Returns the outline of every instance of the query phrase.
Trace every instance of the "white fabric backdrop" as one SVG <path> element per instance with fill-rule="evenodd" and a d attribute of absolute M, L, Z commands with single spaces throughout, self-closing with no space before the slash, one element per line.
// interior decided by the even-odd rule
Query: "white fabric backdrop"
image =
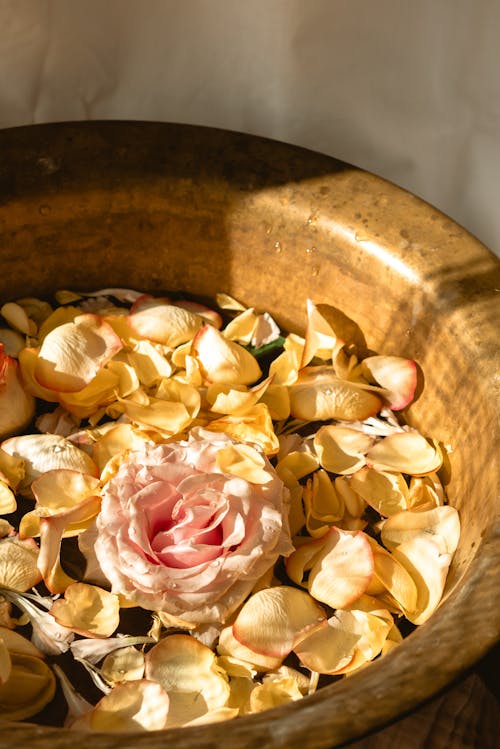
<path fill-rule="evenodd" d="M 203 124 L 258 134 L 320 150 L 375 172 L 420 195 L 449 214 L 500 255 L 500 0 L 0 0 L 0 127 L 61 120 L 100 119 L 145 119 Z"/>

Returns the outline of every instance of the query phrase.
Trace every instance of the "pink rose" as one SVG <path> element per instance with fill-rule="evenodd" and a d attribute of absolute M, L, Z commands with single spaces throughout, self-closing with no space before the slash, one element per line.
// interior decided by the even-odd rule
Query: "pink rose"
<path fill-rule="evenodd" d="M 147 609 L 163 611 L 192 622 L 223 622 L 247 596 L 256 582 L 281 556 L 292 552 L 288 522 L 288 492 L 266 457 L 259 452 L 264 473 L 262 483 L 256 483 L 220 470 L 217 459 L 220 450 L 237 444 L 226 435 L 199 429 L 192 430 L 189 440 L 147 447 L 139 452 L 130 453 L 115 476 L 104 486 L 101 511 L 97 519 L 96 555 L 103 572 L 111 583 L 113 592 L 120 593 Z"/>

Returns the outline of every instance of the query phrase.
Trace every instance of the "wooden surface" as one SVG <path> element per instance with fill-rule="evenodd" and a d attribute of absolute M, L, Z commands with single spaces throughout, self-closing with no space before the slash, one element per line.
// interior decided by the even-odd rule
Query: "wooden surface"
<path fill-rule="evenodd" d="M 348 749 L 497 749 L 500 745 L 500 704 L 498 700 L 499 672 L 499 652 L 479 666 L 474 672 L 434 700 L 394 724 L 359 741 L 348 745 Z"/>

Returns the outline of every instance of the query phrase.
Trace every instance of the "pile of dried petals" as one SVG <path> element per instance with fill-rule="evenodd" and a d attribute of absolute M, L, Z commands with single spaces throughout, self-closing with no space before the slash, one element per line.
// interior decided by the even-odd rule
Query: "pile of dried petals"
<path fill-rule="evenodd" d="M 152 296 L 125 289 L 106 289 L 88 294 L 59 291 L 55 308 L 33 297 L 3 304 L 0 334 L 0 717 L 18 721 L 34 716 L 53 700 L 57 679 L 68 704 L 65 726 L 79 730 L 138 731 L 198 724 L 260 711 L 314 692 L 320 675 L 335 677 L 352 672 L 396 646 L 402 639 L 399 623 L 423 624 L 438 606 L 459 534 L 458 512 L 446 504 L 438 473 L 443 459 L 441 447 L 394 416 L 413 400 L 417 378 L 416 364 L 401 357 L 369 354 L 359 328 L 335 307 L 308 302 L 305 336 L 282 335 L 273 319 L 222 294 L 217 297 L 218 312 L 199 303 Z M 94 690 L 93 700 L 76 692 L 71 675 L 76 664 Z"/>

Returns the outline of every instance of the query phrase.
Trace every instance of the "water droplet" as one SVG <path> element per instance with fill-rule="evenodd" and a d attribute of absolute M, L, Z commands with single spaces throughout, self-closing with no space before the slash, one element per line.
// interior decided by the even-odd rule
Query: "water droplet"
<path fill-rule="evenodd" d="M 315 226 L 317 222 L 317 215 L 316 213 L 312 213 L 308 218 L 306 223 L 307 223 L 308 226 Z"/>
<path fill-rule="evenodd" d="M 316 247 L 313 246 L 311 247 L 306 248 L 306 254 L 310 254 L 309 255 L 314 253 L 317 251 Z"/>
<path fill-rule="evenodd" d="M 118 672 L 120 674 L 125 674 L 126 672 L 126 670 L 124 669 L 119 669 Z"/>
<path fill-rule="evenodd" d="M 60 453 L 66 450 L 66 446 L 64 445 L 57 444 L 53 446 L 53 452 L 56 453 Z"/>
<path fill-rule="evenodd" d="M 282 252 L 282 247 L 280 242 L 278 241 L 274 243 L 275 252 L 278 254 Z"/>
<path fill-rule="evenodd" d="M 330 388 L 325 388 L 324 393 L 325 395 L 330 396 L 333 394 L 333 390 Z"/>
<path fill-rule="evenodd" d="M 311 270 L 312 277 L 313 276 L 318 276 L 319 274 L 319 267 L 317 266 L 313 266 Z"/>
<path fill-rule="evenodd" d="M 41 204 L 43 205 L 40 205 L 38 210 L 39 210 L 40 215 L 44 216 L 49 214 L 51 212 L 51 208 L 50 206 L 46 204 Z"/>
<path fill-rule="evenodd" d="M 369 236 L 365 233 L 357 231 L 355 234 L 355 241 L 358 242 L 368 241 L 369 240 Z"/>
<path fill-rule="evenodd" d="M 171 589 L 176 589 L 178 588 L 178 584 L 174 583 L 171 583 L 170 586 Z"/>

